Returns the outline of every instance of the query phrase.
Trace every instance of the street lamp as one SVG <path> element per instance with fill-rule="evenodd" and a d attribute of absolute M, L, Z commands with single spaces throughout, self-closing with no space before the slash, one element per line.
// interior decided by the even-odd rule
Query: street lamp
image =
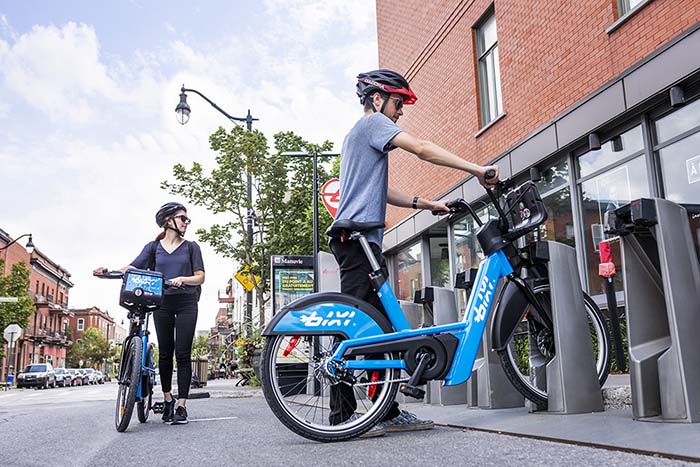
<path fill-rule="evenodd" d="M 318 161 L 318 157 L 337 157 L 341 155 L 338 153 L 323 152 L 319 153 L 316 149 L 311 153 L 291 151 L 281 153 L 281 155 L 291 157 L 313 157 L 313 252 L 314 288 L 314 292 L 318 292 L 318 238 L 318 172 L 317 167 Z"/>
<path fill-rule="evenodd" d="M 187 101 L 187 92 L 192 92 L 200 96 L 232 122 L 245 122 L 248 132 L 252 131 L 252 122 L 260 119 L 253 118 L 249 109 L 245 118 L 231 116 L 203 94 L 195 89 L 185 88 L 183 83 L 180 95 L 180 100 L 175 109 L 179 123 L 183 125 L 188 122 L 191 110 Z M 249 168 L 247 171 L 247 197 L 248 201 L 247 220 L 247 243 L 250 251 L 253 241 L 253 223 L 252 200 L 252 180 Z M 252 335 L 252 301 L 253 297 L 252 290 L 247 292 L 246 299 L 246 314 L 245 319 L 246 323 L 247 335 Z"/>
<path fill-rule="evenodd" d="M 6 245 L 2 247 L 0 247 L 0 251 L 4 250 L 8 248 L 22 238 L 28 236 L 29 238 L 25 247 L 26 250 L 28 254 L 32 253 L 34 249 L 34 245 L 32 239 L 32 235 L 33 234 L 29 233 L 28 234 L 24 234 L 18 237 Z"/>

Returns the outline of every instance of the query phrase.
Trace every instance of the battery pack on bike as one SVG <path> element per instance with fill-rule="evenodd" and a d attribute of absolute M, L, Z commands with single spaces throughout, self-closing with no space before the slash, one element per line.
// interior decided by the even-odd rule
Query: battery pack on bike
<path fill-rule="evenodd" d="M 143 313 L 154 310 L 161 305 L 163 297 L 164 282 L 162 273 L 154 271 L 131 269 L 125 273 L 121 289 L 119 304 L 132 312 Z"/>

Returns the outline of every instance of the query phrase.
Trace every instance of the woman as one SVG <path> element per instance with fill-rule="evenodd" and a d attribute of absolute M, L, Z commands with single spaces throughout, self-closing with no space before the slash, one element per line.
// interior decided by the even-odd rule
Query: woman
<path fill-rule="evenodd" d="M 162 306 L 154 314 L 154 320 L 159 346 L 159 365 L 162 389 L 164 394 L 164 408 L 162 420 L 174 424 L 187 424 L 186 404 L 192 377 L 191 360 L 191 353 L 198 311 L 197 301 L 199 296 L 200 286 L 204 281 L 205 275 L 201 251 L 197 243 L 184 240 L 187 227 L 191 221 L 187 216 L 186 208 L 180 203 L 172 202 L 162 206 L 156 214 L 156 223 L 163 229 L 154 242 L 148 242 L 135 260 L 128 266 L 121 268 L 122 273 L 131 268 L 150 269 L 163 273 L 164 278 L 171 281 L 173 287 L 165 290 Z M 171 390 L 171 383 L 173 371 L 173 352 L 177 362 L 177 381 L 179 398 L 176 409 Z M 93 274 L 99 277 L 107 272 L 107 268 L 102 267 L 95 270 Z"/>

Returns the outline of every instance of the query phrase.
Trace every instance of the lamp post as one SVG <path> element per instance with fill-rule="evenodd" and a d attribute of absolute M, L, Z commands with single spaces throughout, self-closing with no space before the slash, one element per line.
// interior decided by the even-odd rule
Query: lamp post
<path fill-rule="evenodd" d="M 282 156 L 297 157 L 313 157 L 313 260 L 314 264 L 313 268 L 314 272 L 314 292 L 318 292 L 318 238 L 318 171 L 317 166 L 319 157 L 337 157 L 341 155 L 338 153 L 323 152 L 319 153 L 315 148 L 312 153 L 300 152 L 282 152 Z"/>
<path fill-rule="evenodd" d="M 185 88 L 183 83 L 180 95 L 180 101 L 177 105 L 175 111 L 178 117 L 178 122 L 183 125 L 188 122 L 191 110 L 187 102 L 187 92 L 192 92 L 200 96 L 232 122 L 245 122 L 248 131 L 252 132 L 252 122 L 260 119 L 253 118 L 249 109 L 245 118 L 231 116 L 203 94 L 195 89 Z M 252 180 L 249 168 L 247 171 L 247 197 L 248 201 L 247 216 L 247 243 L 250 251 L 253 244 L 253 223 L 252 200 Z M 247 292 L 246 299 L 246 309 L 245 316 L 247 336 L 252 334 L 252 301 L 253 297 L 252 290 Z"/>
<path fill-rule="evenodd" d="M 34 249 L 34 245 L 32 239 L 32 235 L 33 234 L 29 233 L 28 234 L 24 234 L 18 237 L 10 242 L 6 245 L 2 247 L 0 247 L 0 251 L 4 250 L 8 248 L 22 238 L 28 236 L 29 238 L 25 247 L 26 250 L 28 254 L 32 253 Z"/>

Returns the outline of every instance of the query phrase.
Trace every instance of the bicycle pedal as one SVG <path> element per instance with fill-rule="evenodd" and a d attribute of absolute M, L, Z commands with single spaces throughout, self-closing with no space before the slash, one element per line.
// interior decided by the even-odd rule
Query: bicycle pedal
<path fill-rule="evenodd" d="M 164 407 L 164 403 L 162 402 L 154 402 L 151 407 L 154 413 L 157 414 L 163 413 Z"/>
<path fill-rule="evenodd" d="M 425 391 L 415 386 L 407 384 L 402 384 L 400 387 L 400 392 L 408 396 L 418 399 L 423 399 L 425 395 Z"/>

